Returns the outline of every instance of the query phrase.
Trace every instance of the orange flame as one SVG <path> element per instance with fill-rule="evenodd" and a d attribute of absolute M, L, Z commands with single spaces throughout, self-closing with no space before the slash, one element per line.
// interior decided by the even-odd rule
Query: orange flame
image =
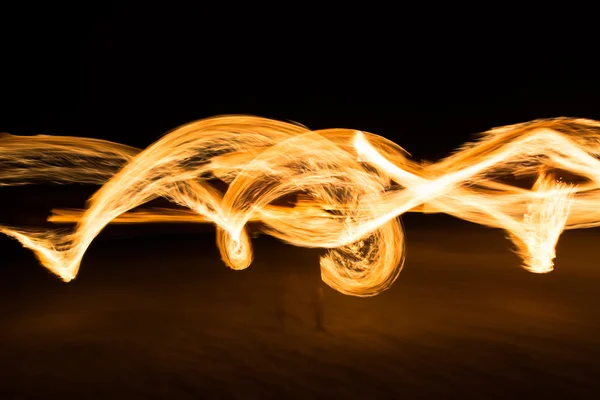
<path fill-rule="evenodd" d="M 563 230 L 600 226 L 600 171 L 600 123 L 592 120 L 561 118 L 536 121 L 493 129 L 436 164 L 413 162 L 402 148 L 378 135 L 347 129 L 310 130 L 300 125 L 250 116 L 224 116 L 197 121 L 174 130 L 143 151 L 116 143 L 84 138 L 40 136 L 24 137 L 5 134 L 0 137 L 0 186 L 30 184 L 40 181 L 89 183 L 102 185 L 84 210 L 55 210 L 49 220 L 58 223 L 77 223 L 73 232 L 29 230 L 0 225 L 0 231 L 32 250 L 44 266 L 67 282 L 76 277 L 86 248 L 108 223 L 179 222 L 213 223 L 217 228 L 217 243 L 225 264 L 234 269 L 246 269 L 252 262 L 252 248 L 246 225 L 250 221 L 260 222 L 264 232 L 292 245 L 330 249 L 321 260 L 322 279 L 331 287 L 347 295 L 373 296 L 389 288 L 398 276 L 404 261 L 404 236 L 398 217 L 407 211 L 446 213 L 475 223 L 506 230 L 529 271 L 539 273 L 552 271 L 556 244 Z M 148 209 L 140 212 L 136 208 L 160 196 L 187 210 Z M 577 185 L 557 181 L 549 171 L 561 169 L 585 180 Z M 500 180 L 508 176 L 537 178 L 533 188 L 521 188 Z M 303 194 L 294 207 L 274 205 L 275 200 L 297 192 Z M 216 178 L 228 184 L 224 194 L 212 185 Z"/>

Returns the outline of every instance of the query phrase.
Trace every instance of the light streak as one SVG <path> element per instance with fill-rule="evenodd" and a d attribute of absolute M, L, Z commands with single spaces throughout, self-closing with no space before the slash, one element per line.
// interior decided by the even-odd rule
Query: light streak
<path fill-rule="evenodd" d="M 0 135 L 0 187 L 44 182 L 101 184 L 84 210 L 54 210 L 49 220 L 55 223 L 75 223 L 74 230 L 35 230 L 0 225 L 0 231 L 32 250 L 44 266 L 67 282 L 75 278 L 87 247 L 108 223 L 213 223 L 217 229 L 217 243 L 226 266 L 239 270 L 249 267 L 253 257 L 247 222 L 259 222 L 263 232 L 295 246 L 329 249 L 320 261 L 323 281 L 336 290 L 354 296 L 373 296 L 390 287 L 400 273 L 404 260 L 404 234 L 398 217 L 407 212 L 445 213 L 478 224 L 506 230 L 527 270 L 541 274 L 552 270 L 556 244 L 564 229 L 588 228 L 600 225 L 600 123 L 592 120 L 563 118 L 540 120 L 493 129 L 438 163 L 424 164 L 411 160 L 409 154 L 393 142 L 374 134 L 348 129 L 310 130 L 302 125 L 249 116 L 222 116 L 194 122 L 174 130 L 144 150 L 106 141 L 75 137 L 29 136 Z M 184 209 L 138 209 L 159 196 Z M 507 183 L 505 177 L 534 178 L 535 184 L 528 189 Z M 579 183 L 564 183 L 555 175 L 558 170 L 578 176 Z M 294 207 L 277 205 L 277 200 L 290 195 L 298 196 Z M 216 179 L 228 184 L 223 193 L 214 186 Z"/>

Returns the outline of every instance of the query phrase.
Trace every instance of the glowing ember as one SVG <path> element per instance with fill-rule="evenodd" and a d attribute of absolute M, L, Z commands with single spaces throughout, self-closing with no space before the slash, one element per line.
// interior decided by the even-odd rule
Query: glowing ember
<path fill-rule="evenodd" d="M 225 116 L 198 121 L 176 129 L 143 151 L 111 142 L 83 138 L 42 136 L 28 137 L 0 135 L 0 186 L 31 184 L 41 181 L 61 183 L 88 183 L 102 185 L 84 210 L 55 210 L 49 220 L 58 223 L 77 223 L 73 232 L 28 230 L 0 225 L 0 230 L 33 251 L 44 266 L 68 282 L 77 275 L 83 255 L 91 242 L 108 223 L 187 222 L 213 223 L 217 228 L 217 242 L 225 264 L 234 269 L 244 269 L 252 263 L 252 249 L 246 225 L 249 221 L 260 222 L 263 232 L 296 246 L 326 248 L 330 250 L 321 260 L 322 278 L 329 286 L 347 295 L 372 296 L 388 288 L 398 276 L 404 260 L 404 237 L 398 217 L 408 211 L 445 213 L 479 224 L 506 230 L 515 244 L 527 270 L 539 273 L 552 271 L 557 240 L 564 229 L 586 228 L 600 225 L 600 122 L 565 118 L 536 121 L 494 129 L 439 163 L 427 165 L 410 160 L 403 149 L 380 136 L 346 129 L 311 130 L 299 125 L 249 116 Z M 132 210 L 159 196 L 190 211 L 160 209 Z M 533 188 L 520 188 L 505 182 L 508 176 L 536 178 Z M 580 177 L 583 183 L 567 184 L 554 177 L 552 170 L 562 170 Z M 273 202 L 287 195 L 298 195 L 295 207 L 276 206 Z M 212 185 L 217 178 L 229 186 L 223 194 Z"/>

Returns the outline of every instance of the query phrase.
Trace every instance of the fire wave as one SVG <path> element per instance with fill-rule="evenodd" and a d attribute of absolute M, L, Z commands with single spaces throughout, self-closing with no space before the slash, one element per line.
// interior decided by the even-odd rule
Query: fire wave
<path fill-rule="evenodd" d="M 46 231 L 0 226 L 0 231 L 32 250 L 44 266 L 67 282 L 75 278 L 87 247 L 107 224 L 174 221 L 212 223 L 217 227 L 217 244 L 226 265 L 240 271 L 252 263 L 252 248 L 246 224 L 250 221 L 260 222 L 263 232 L 296 246 L 330 249 L 321 260 L 322 278 L 329 286 L 347 295 L 373 296 L 388 288 L 398 276 L 404 261 L 404 237 L 398 216 L 410 211 L 446 213 L 465 220 L 507 231 L 528 271 L 539 273 L 552 271 L 556 244 L 563 230 L 600 226 L 600 160 L 600 121 L 564 118 L 541 120 L 493 129 L 436 164 L 415 163 L 402 148 L 378 135 L 347 129 L 312 130 L 297 124 L 249 116 L 222 116 L 194 122 L 172 131 L 145 150 L 106 141 L 82 138 L 45 136 L 22 137 L 4 134 L 0 137 L 0 186 L 31 184 L 41 181 L 60 183 L 88 183 L 102 185 L 83 210 L 56 210 L 49 220 L 57 223 L 76 222 L 73 231 L 52 230 Z M 164 197 L 190 211 L 162 210 L 131 211 L 157 197 Z M 274 201 L 291 194 L 300 196 L 294 208 L 275 205 Z M 508 183 L 506 177 L 535 179 L 531 188 L 524 188 Z M 557 169 L 578 177 L 578 183 L 565 183 L 554 174 Z M 224 194 L 213 185 L 217 179 L 228 184 Z"/>

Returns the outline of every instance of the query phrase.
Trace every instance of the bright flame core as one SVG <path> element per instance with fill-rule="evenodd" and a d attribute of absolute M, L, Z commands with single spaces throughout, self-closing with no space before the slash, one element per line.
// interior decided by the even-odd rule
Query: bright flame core
<path fill-rule="evenodd" d="M 265 233 L 296 246 L 330 249 L 321 260 L 322 279 L 331 287 L 347 295 L 373 296 L 389 288 L 398 276 L 404 261 L 404 236 L 398 217 L 409 211 L 446 213 L 475 223 L 506 230 L 529 272 L 544 273 L 552 270 L 556 244 L 563 230 L 600 226 L 600 123 L 592 120 L 561 118 L 536 121 L 493 129 L 438 163 L 427 165 L 410 160 L 404 149 L 377 135 L 345 129 L 311 130 L 296 124 L 248 116 L 224 116 L 197 121 L 174 130 L 143 151 L 107 141 L 82 138 L 42 136 L 24 137 L 5 134 L 0 136 L 0 186 L 31 184 L 42 181 L 60 183 L 86 183 L 102 185 L 84 210 L 55 210 L 49 220 L 56 223 L 77 223 L 73 232 L 31 230 L 0 225 L 0 231 L 32 250 L 44 266 L 67 282 L 76 277 L 86 248 L 108 223 L 179 222 L 213 223 L 217 228 L 217 243 L 225 264 L 234 269 L 245 269 L 252 263 L 252 247 L 246 224 L 250 221 L 260 222 Z M 161 196 L 190 211 L 159 209 L 141 211 L 133 209 Z M 534 187 L 526 190 L 499 180 L 510 177 L 535 177 Z M 554 178 L 551 170 L 561 170 L 584 179 L 584 184 L 567 184 Z M 300 195 L 295 207 L 274 206 L 274 201 L 291 194 Z M 215 178 L 229 185 L 224 194 L 211 185 Z"/>

